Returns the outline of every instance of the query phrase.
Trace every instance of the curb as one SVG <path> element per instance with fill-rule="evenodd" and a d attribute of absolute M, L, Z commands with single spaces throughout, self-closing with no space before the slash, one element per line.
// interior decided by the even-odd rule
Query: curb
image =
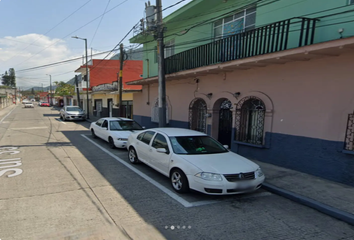
<path fill-rule="evenodd" d="M 338 219 L 347 223 L 354 226 L 354 215 L 350 213 L 343 211 L 328 205 L 322 203 L 312 199 L 290 191 L 283 189 L 282 189 L 271 184 L 265 183 L 263 183 L 262 188 L 268 191 L 289 199 L 291 200 L 312 208 L 316 210 L 332 217 Z"/>

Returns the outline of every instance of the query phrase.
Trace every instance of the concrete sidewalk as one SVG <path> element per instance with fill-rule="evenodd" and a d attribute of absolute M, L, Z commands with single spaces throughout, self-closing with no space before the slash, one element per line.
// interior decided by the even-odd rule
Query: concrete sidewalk
<path fill-rule="evenodd" d="M 264 189 L 315 209 L 330 216 L 346 222 L 349 224 L 354 225 L 354 188 L 349 186 L 327 180 L 311 175 L 262 162 L 253 160 L 255 162 L 261 167 L 266 176 L 266 180 L 263 186 Z"/>

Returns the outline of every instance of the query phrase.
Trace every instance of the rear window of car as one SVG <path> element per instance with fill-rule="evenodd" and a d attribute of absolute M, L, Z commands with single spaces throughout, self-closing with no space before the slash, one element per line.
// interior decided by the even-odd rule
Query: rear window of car
<path fill-rule="evenodd" d="M 150 142 L 155 133 L 156 132 L 150 131 L 146 131 L 148 132 L 145 132 L 141 139 L 141 141 L 147 144 L 150 144 Z"/>

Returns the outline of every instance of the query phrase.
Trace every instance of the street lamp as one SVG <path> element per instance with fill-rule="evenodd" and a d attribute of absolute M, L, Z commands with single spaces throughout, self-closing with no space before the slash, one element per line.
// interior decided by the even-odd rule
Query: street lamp
<path fill-rule="evenodd" d="M 52 97 L 53 99 L 52 92 L 52 88 L 51 79 L 51 75 L 49 74 L 45 74 L 49 76 L 50 76 L 50 102 L 49 100 L 51 106 L 53 104 Z"/>
<path fill-rule="evenodd" d="M 86 91 L 87 103 L 86 107 L 87 105 L 87 119 L 89 119 L 89 98 L 88 87 L 89 89 L 88 83 L 89 79 L 88 74 L 88 63 L 87 46 L 87 39 L 85 38 L 81 38 L 77 36 L 72 36 L 72 38 L 80 39 L 85 41 L 85 47 L 86 63 Z"/>

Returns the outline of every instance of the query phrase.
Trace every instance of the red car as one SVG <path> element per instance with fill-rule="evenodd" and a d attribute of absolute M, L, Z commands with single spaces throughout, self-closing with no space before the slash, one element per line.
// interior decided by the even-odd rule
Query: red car
<path fill-rule="evenodd" d="M 41 107 L 45 106 L 50 107 L 50 104 L 47 102 L 42 102 L 40 106 L 43 106 Z"/>

